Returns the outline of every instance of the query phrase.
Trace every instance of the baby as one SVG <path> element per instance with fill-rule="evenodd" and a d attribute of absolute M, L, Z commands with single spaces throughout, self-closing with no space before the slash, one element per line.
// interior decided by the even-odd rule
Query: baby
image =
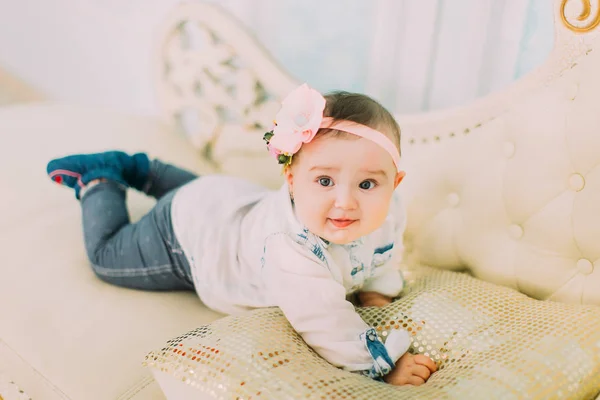
<path fill-rule="evenodd" d="M 403 279 L 398 267 L 406 216 L 396 190 L 405 174 L 400 168 L 400 129 L 391 114 L 377 102 L 364 95 L 338 92 L 324 96 L 303 84 L 284 99 L 272 131 L 264 135 L 268 150 L 283 167 L 286 182 L 278 191 L 272 191 L 238 178 L 222 176 L 196 176 L 192 173 L 161 162 L 142 153 L 131 155 L 115 151 L 96 154 L 74 155 L 50 161 L 47 172 L 55 182 L 74 188 L 81 205 L 85 246 L 94 271 L 102 280 L 119 286 L 147 290 L 194 290 L 208 307 L 224 313 L 232 314 L 255 308 L 277 306 L 308 345 L 333 365 L 396 385 L 422 385 L 438 367 L 429 357 L 407 353 L 411 340 L 405 331 L 392 330 L 384 345 L 374 330 L 360 318 L 351 299 L 354 294 L 360 306 L 385 306 L 402 291 Z M 126 190 L 129 186 L 158 199 L 155 207 L 137 223 L 130 222 L 126 207 Z"/>

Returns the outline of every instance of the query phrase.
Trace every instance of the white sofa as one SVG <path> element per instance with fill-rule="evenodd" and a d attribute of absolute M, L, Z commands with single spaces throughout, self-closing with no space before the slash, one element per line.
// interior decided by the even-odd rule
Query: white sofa
<path fill-rule="evenodd" d="M 49 158 L 75 151 L 87 152 L 120 147 L 130 152 L 141 150 L 198 171 L 208 169 L 182 136 L 157 120 L 120 115 L 112 112 L 58 104 L 39 104 L 0 108 L 0 129 L 3 133 L 0 174 L 4 185 L 0 207 L 2 217 L 0 291 L 0 369 L 34 399 L 158 399 L 163 398 L 148 372 L 141 365 L 146 352 L 157 344 L 181 332 L 219 316 L 204 308 L 193 293 L 147 293 L 113 287 L 98 280 L 88 266 L 82 242 L 80 210 L 72 192 L 52 184 L 45 174 L 45 164 Z M 138 218 L 152 203 L 133 192 L 130 196 L 132 218 Z"/>
<path fill-rule="evenodd" d="M 166 21 L 156 48 L 156 85 L 167 117 L 161 120 L 62 104 L 45 103 L 0 108 L 0 176 L 4 189 L 0 198 L 1 232 L 0 289 L 0 373 L 11 377 L 32 399 L 160 399 L 165 398 L 149 370 L 141 365 L 145 355 L 171 338 L 221 317 L 203 306 L 193 293 L 150 293 L 112 287 L 98 280 L 88 266 L 82 243 L 79 209 L 72 192 L 55 186 L 45 175 L 46 160 L 64 154 L 116 148 L 144 152 L 202 173 L 217 171 L 238 174 L 273 187 L 282 179 L 264 152 L 259 124 L 268 124 L 279 99 L 297 83 L 281 70 L 234 20 L 216 8 L 198 2 L 180 5 Z M 600 29 L 592 23 L 600 17 L 595 7 L 583 22 L 572 17 L 581 1 L 556 0 L 556 49 L 544 66 L 503 92 L 488 97 L 466 107 L 423 115 L 398 117 L 403 129 L 404 160 L 407 172 L 406 192 L 409 197 L 408 261 L 453 270 L 466 269 L 478 278 L 515 288 L 534 298 L 600 306 L 600 179 L 597 166 L 600 161 L 600 117 L 597 110 L 600 98 Z M 151 201 L 131 192 L 129 205 L 134 220 L 152 205 Z M 220 63 L 234 57 L 236 63 Z"/>

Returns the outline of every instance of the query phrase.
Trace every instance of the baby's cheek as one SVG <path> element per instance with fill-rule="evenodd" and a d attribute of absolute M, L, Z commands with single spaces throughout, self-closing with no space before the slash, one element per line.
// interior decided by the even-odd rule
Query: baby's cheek
<path fill-rule="evenodd" d="M 377 214 L 373 223 L 375 226 L 374 228 L 376 229 L 382 226 L 383 222 L 384 223 L 387 216 L 387 212 L 383 211 L 380 209 Z"/>
<path fill-rule="evenodd" d="M 325 219 L 321 210 L 316 204 L 309 204 L 305 203 L 303 208 L 298 209 L 297 213 L 300 218 L 301 222 L 305 225 L 312 231 L 316 231 L 322 229 Z"/>
<path fill-rule="evenodd" d="M 372 206 L 372 210 L 371 217 L 372 215 L 371 223 L 377 227 L 381 226 L 384 222 L 388 214 L 390 202 L 385 200 L 381 200 Z"/>

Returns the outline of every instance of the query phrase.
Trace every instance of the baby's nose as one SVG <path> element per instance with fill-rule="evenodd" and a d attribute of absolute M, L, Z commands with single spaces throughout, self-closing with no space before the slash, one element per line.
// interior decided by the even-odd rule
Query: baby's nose
<path fill-rule="evenodd" d="M 354 194 L 349 188 L 345 188 L 341 187 L 336 192 L 335 207 L 341 209 L 347 210 L 351 209 L 355 209 L 357 207 L 357 203 Z"/>

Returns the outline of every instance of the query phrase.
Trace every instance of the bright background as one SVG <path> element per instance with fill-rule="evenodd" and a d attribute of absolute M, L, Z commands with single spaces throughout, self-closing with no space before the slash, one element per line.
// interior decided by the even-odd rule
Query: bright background
<path fill-rule="evenodd" d="M 211 0 L 228 9 L 242 21 L 292 76 L 323 91 L 338 89 L 366 92 L 397 112 L 416 112 L 460 105 L 505 86 L 540 65 L 553 47 L 552 0 Z M 0 0 L 0 65 L 55 100 L 104 106 L 137 113 L 154 114 L 158 111 L 152 85 L 152 54 L 155 35 L 165 15 L 180 0 Z"/>

